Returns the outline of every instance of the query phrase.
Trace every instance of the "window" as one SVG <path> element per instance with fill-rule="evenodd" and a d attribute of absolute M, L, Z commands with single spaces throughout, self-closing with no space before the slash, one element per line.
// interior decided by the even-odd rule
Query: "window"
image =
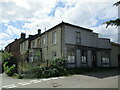
<path fill-rule="evenodd" d="M 86 65 L 87 61 L 87 51 L 86 50 L 82 50 L 81 53 L 82 64 L 83 63 L 85 63 Z"/>
<path fill-rule="evenodd" d="M 56 44 L 56 32 L 53 32 L 52 35 L 52 44 Z"/>
<path fill-rule="evenodd" d="M 81 42 L 80 36 L 81 38 L 80 32 L 76 32 L 76 44 L 80 44 Z"/>
<path fill-rule="evenodd" d="M 47 46 L 47 35 L 45 35 L 42 39 L 42 45 L 43 47 Z"/>
<path fill-rule="evenodd" d="M 26 42 L 24 42 L 24 50 L 26 50 Z"/>
<path fill-rule="evenodd" d="M 107 52 L 102 52 L 102 63 L 105 64 L 109 64 L 109 53 Z"/>
<path fill-rule="evenodd" d="M 57 55 L 56 51 L 52 51 L 52 58 L 55 59 Z"/>
<path fill-rule="evenodd" d="M 45 44 L 45 37 L 43 37 L 42 40 L 42 45 L 44 48 Z"/>
<path fill-rule="evenodd" d="M 69 50 L 68 53 L 68 63 L 75 63 L 75 56 L 73 51 L 71 50 Z"/>
<path fill-rule="evenodd" d="M 41 43 L 39 38 L 37 41 L 38 47 L 40 47 Z"/>
<path fill-rule="evenodd" d="M 32 48 L 35 47 L 35 41 L 33 41 L 32 44 Z"/>

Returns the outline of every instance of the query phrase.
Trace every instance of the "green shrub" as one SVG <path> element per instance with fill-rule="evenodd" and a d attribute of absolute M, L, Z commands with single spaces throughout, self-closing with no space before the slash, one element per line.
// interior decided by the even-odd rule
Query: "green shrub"
<path fill-rule="evenodd" d="M 55 77 L 60 76 L 67 75 L 67 71 L 65 65 L 65 60 L 61 58 L 56 58 L 58 59 L 52 60 L 49 64 L 48 66 L 47 64 L 45 65 L 46 64 L 39 66 L 29 66 L 29 68 L 27 68 L 27 70 L 22 73 L 26 74 L 24 76 L 24 78 L 42 78 Z"/>
<path fill-rule="evenodd" d="M 15 76 L 19 79 L 23 79 L 23 75 L 19 74 L 18 74 Z"/>
<path fill-rule="evenodd" d="M 9 68 L 8 63 L 9 62 L 5 62 L 4 64 L 4 68 L 5 72 L 8 76 L 13 76 L 15 72 L 15 65 L 10 66 Z"/>

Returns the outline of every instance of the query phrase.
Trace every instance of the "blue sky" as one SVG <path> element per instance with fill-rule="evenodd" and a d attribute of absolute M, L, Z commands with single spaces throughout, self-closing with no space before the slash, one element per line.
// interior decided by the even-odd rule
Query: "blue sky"
<path fill-rule="evenodd" d="M 20 0 L 16 1 L 17 0 L 11 0 L 11 2 L 8 1 L 10 0 L 6 0 L 6 2 L 0 2 L 3 5 L 1 9 L 3 9 L 1 11 L 2 15 L 0 17 L 2 17 L 2 20 L 0 20 L 0 49 L 5 47 L 7 44 L 11 42 L 15 39 L 20 37 L 20 33 L 24 31 L 27 35 L 31 34 L 35 34 L 37 33 L 37 29 L 40 28 L 42 29 L 42 32 L 44 32 L 44 28 L 46 27 L 48 29 L 53 26 L 63 21 L 80 26 L 87 28 L 90 28 L 94 30 L 94 32 L 100 33 L 102 37 L 109 38 L 111 39 L 111 41 L 117 42 L 117 29 L 118 28 L 114 27 L 105 28 L 105 25 L 102 25 L 103 22 L 113 19 L 116 19 L 118 14 L 117 13 L 117 7 L 113 7 L 114 0 L 111 0 L 111 2 L 109 2 L 106 0 L 105 1 L 107 2 L 80 2 L 83 0 L 75 0 L 75 2 L 66 0 L 63 2 L 58 1 L 54 0 L 50 2 L 46 1 L 46 0 L 41 2 L 38 0 L 35 2 L 31 1 L 31 2 L 26 0 L 26 3 L 24 0 Z M 13 6 L 8 6 L 7 4 L 11 5 Z M 103 32 L 104 30 L 104 34 Z"/>

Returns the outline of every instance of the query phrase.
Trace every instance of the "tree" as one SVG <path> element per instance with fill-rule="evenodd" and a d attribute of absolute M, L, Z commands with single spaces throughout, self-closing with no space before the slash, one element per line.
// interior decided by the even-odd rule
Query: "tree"
<path fill-rule="evenodd" d="M 3 62 L 7 60 L 11 60 L 10 59 L 13 55 L 10 53 L 6 52 L 2 52 L 2 60 Z"/>
<path fill-rule="evenodd" d="M 109 25 L 114 26 L 120 26 L 120 18 L 116 18 L 118 19 L 108 21 L 102 24 L 107 24 L 106 29 Z M 118 6 L 120 5 L 120 1 L 117 2 L 112 5 L 115 6 L 113 5 Z"/>

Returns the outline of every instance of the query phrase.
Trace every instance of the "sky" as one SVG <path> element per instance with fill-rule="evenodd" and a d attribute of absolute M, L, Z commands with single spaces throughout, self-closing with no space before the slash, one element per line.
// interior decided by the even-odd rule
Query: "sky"
<path fill-rule="evenodd" d="M 47 30 L 52 27 L 63 21 L 69 23 L 80 26 L 86 28 L 92 29 L 94 32 L 99 33 L 99 37 L 106 38 L 111 38 L 109 39 L 113 42 L 118 42 L 118 28 L 114 26 L 109 26 L 107 29 L 105 24 L 102 24 L 106 21 L 111 20 L 118 18 L 118 7 L 112 5 L 118 0 L 1 0 L 0 3 L 0 49 L 4 49 L 4 47 L 15 39 L 20 37 L 20 33 L 22 32 L 26 33 L 27 37 L 30 33 L 31 34 L 33 35 L 37 33 L 37 30 L 38 28 L 42 30 L 42 32 L 44 32 L 46 27 Z"/>

